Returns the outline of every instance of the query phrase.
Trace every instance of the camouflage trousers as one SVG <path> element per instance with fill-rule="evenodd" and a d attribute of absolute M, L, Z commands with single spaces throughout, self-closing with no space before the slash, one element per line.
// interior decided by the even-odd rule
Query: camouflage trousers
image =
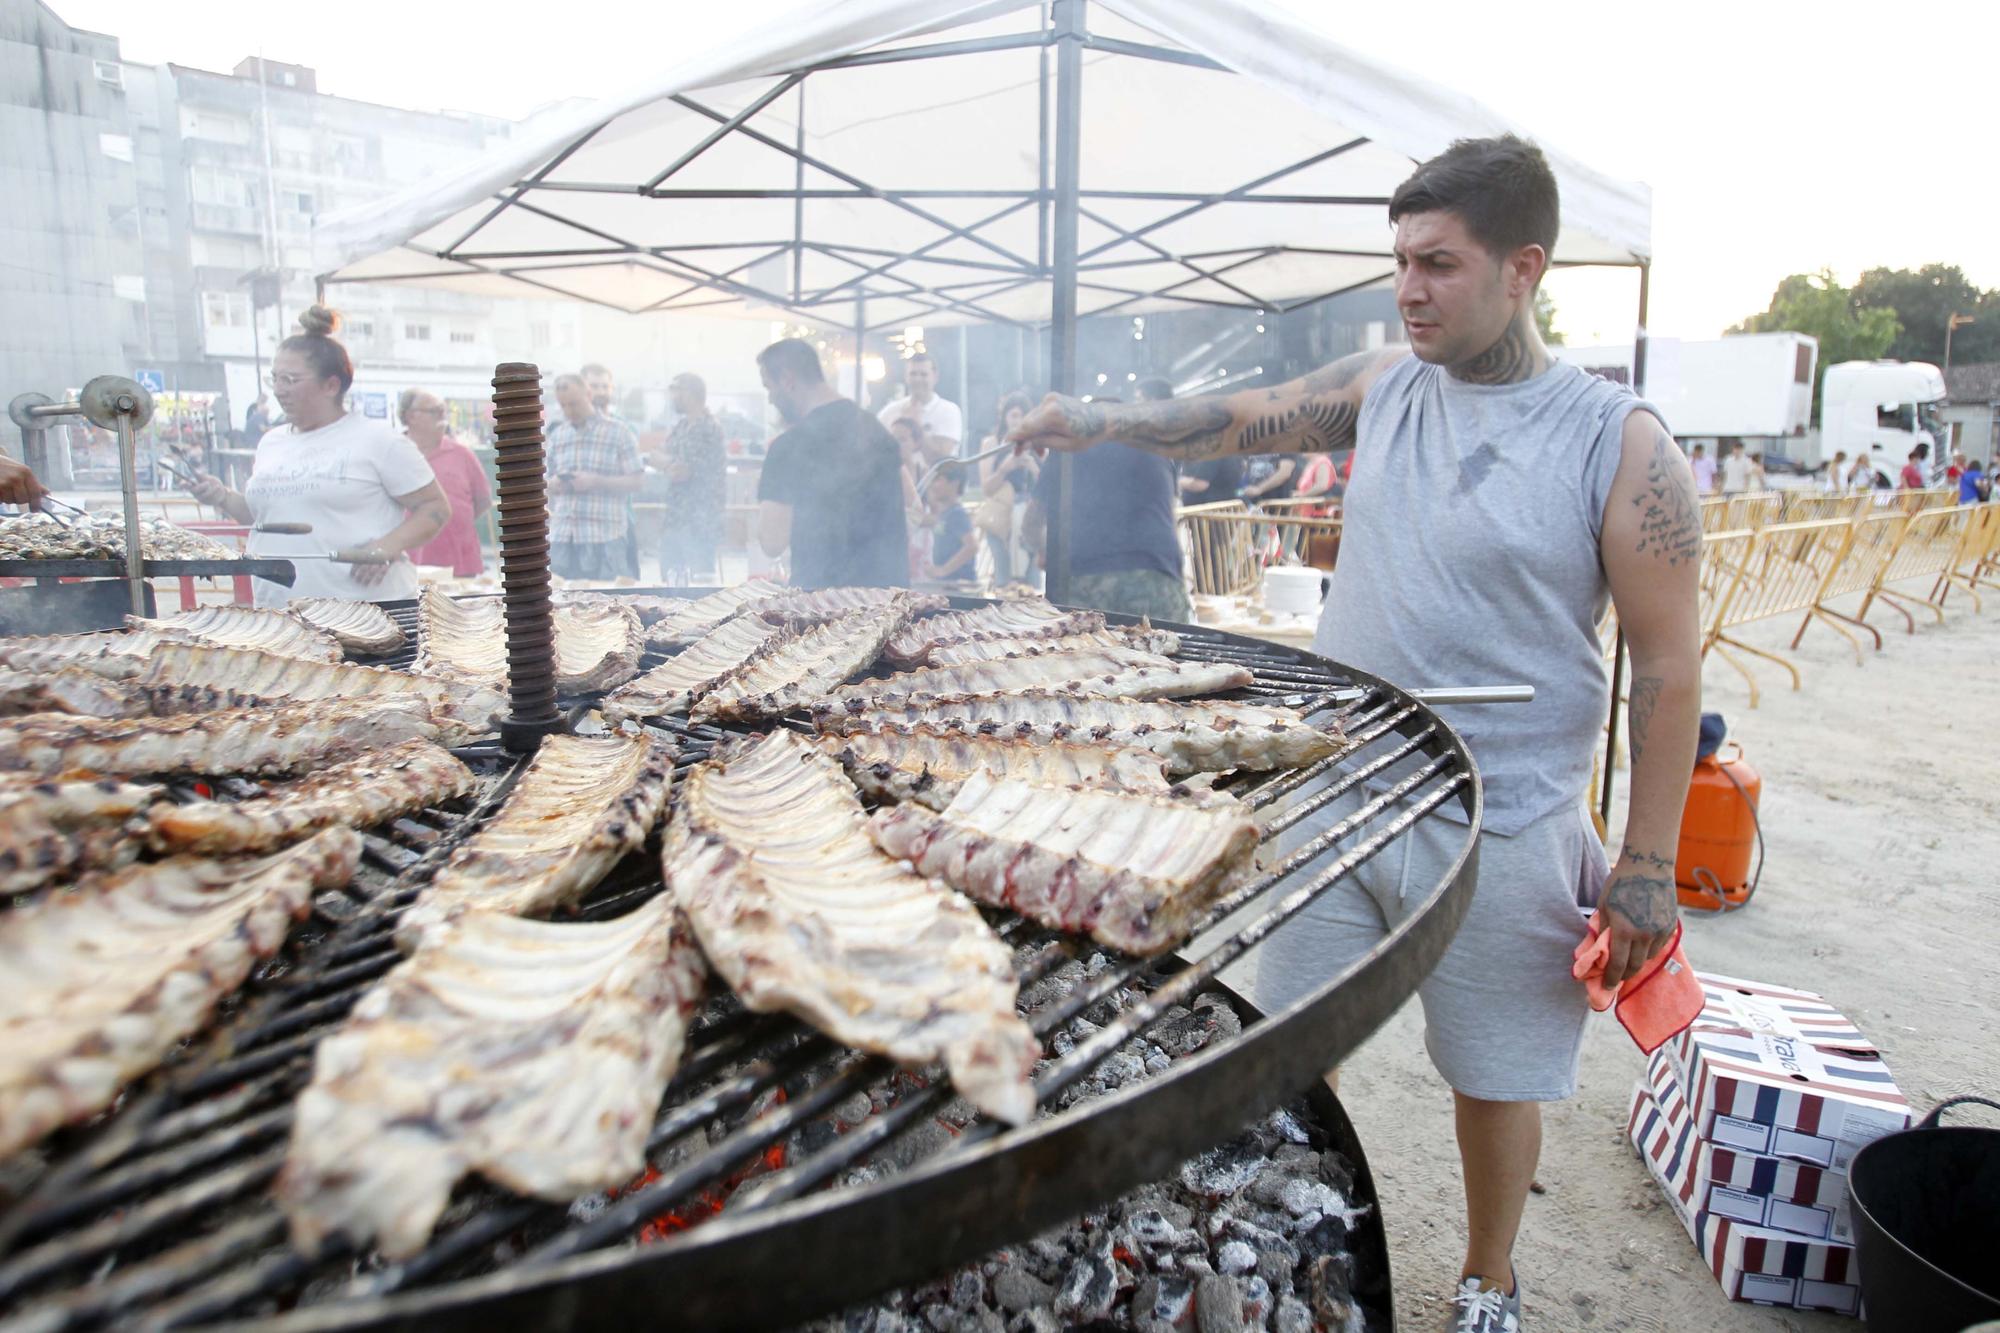
<path fill-rule="evenodd" d="M 1153 569 L 1132 569 L 1105 573 L 1072 575 L 1065 603 L 1070 605 L 1182 623 L 1192 623 L 1194 619 L 1192 608 L 1182 579 Z"/>

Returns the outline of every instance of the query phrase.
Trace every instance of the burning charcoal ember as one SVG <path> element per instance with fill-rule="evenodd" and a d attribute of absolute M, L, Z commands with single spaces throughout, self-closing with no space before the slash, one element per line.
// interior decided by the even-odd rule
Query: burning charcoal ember
<path fill-rule="evenodd" d="M 1119 1289 L 1119 1274 L 1109 1240 L 1105 1240 L 1092 1250 L 1072 1263 L 1056 1296 L 1054 1306 L 1055 1312 L 1071 1323 L 1084 1323 L 1104 1318 L 1110 1311 Z"/>
<path fill-rule="evenodd" d="M 1254 1158 L 1246 1157 L 1235 1142 L 1204 1153 L 1183 1164 L 1179 1177 L 1182 1184 L 1192 1192 L 1210 1200 L 1221 1200 L 1237 1193 L 1254 1179 L 1262 1163 Z"/>
<path fill-rule="evenodd" d="M 1257 1264 L 1257 1252 L 1241 1240 L 1233 1240 L 1224 1244 L 1217 1253 L 1215 1262 L 1219 1272 L 1229 1275 L 1238 1275 L 1250 1272 Z"/>
<path fill-rule="evenodd" d="M 1348 1224 L 1359 1213 L 1349 1208 L 1346 1200 L 1337 1192 L 1320 1181 L 1298 1179 L 1284 1189 L 1283 1204 L 1287 1212 L 1299 1221 L 1300 1230 L 1309 1227 L 1323 1217 L 1335 1217 Z"/>
<path fill-rule="evenodd" d="M 1246 1327 L 1244 1315 L 1242 1287 L 1233 1279 L 1219 1274 L 1201 1279 L 1196 1290 L 1196 1310 L 1197 1326 L 1201 1333 L 1241 1333 Z"/>
<path fill-rule="evenodd" d="M 1270 1316 L 1275 1297 L 1270 1283 L 1261 1276 L 1253 1276 L 1244 1281 L 1243 1288 L 1243 1314 L 1246 1325 L 1255 1328 L 1264 1328 Z"/>
<path fill-rule="evenodd" d="M 1283 1296 L 1279 1299 L 1272 1324 L 1272 1333 L 1314 1333 L 1315 1326 L 1312 1311 L 1302 1302 L 1291 1296 Z"/>
<path fill-rule="evenodd" d="M 1352 1298 L 1352 1264 L 1348 1255 L 1342 1254 L 1321 1254 L 1309 1266 L 1309 1288 L 1314 1315 L 1324 1328 L 1341 1331 L 1351 1326 L 1358 1330 L 1364 1326 L 1364 1321 Z"/>
<path fill-rule="evenodd" d="M 1019 1313 L 1032 1308 L 1045 1307 L 1052 1303 L 1056 1293 L 1053 1287 L 1037 1278 L 1023 1266 L 1017 1262 L 1002 1268 L 992 1281 L 993 1299 L 1005 1310 L 1011 1313 Z"/>

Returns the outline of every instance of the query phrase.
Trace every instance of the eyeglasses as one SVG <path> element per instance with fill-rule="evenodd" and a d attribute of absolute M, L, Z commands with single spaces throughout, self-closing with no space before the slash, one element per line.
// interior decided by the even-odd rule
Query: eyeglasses
<path fill-rule="evenodd" d="M 277 387 L 293 387 L 300 384 L 312 381 L 318 377 L 299 373 L 279 372 L 272 375 L 273 384 Z"/>

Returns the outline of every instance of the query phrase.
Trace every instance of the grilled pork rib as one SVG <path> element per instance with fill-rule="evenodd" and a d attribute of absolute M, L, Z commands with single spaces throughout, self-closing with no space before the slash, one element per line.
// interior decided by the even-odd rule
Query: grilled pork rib
<path fill-rule="evenodd" d="M 0 721 L 0 770 L 20 770 L 49 777 L 73 774 L 140 775 L 284 774 L 302 772 L 326 760 L 413 739 L 436 740 L 441 731 L 421 698 L 327 701 L 232 709 L 162 718 L 106 719 L 47 713 Z"/>
<path fill-rule="evenodd" d="M 1161 757 L 1140 749 L 1049 739 L 1011 739 L 927 725 L 907 727 L 891 723 L 849 726 L 842 734 L 818 737 L 817 745 L 840 762 L 863 794 L 886 802 L 914 800 L 940 811 L 947 807 L 966 778 L 976 771 L 1053 785 L 1101 785 L 1127 789 L 1164 791 L 1168 786 Z"/>
<path fill-rule="evenodd" d="M 251 649 L 306 660 L 332 663 L 342 661 L 344 653 L 337 639 L 282 611 L 229 605 L 201 607 L 166 617 L 151 619 L 128 615 L 125 622 L 135 630 L 152 630 L 222 647 Z"/>
<path fill-rule="evenodd" d="M 869 832 L 888 854 L 907 860 L 921 873 L 939 876 L 978 901 L 1009 908 L 1050 927 L 1088 934 L 1100 944 L 1136 955 L 1153 956 L 1181 942 L 1205 907 L 1221 895 L 1237 869 L 1249 862 L 1258 841 L 1257 825 L 1235 800 L 1222 794 L 1177 789 L 1152 794 L 1082 786 L 1052 787 L 977 772 L 966 778 L 955 798 L 942 814 L 912 803 L 877 811 Z"/>
<path fill-rule="evenodd" d="M 499 687 L 505 686 L 508 676 L 504 603 L 498 597 L 459 602 L 434 587 L 426 587 L 419 599 L 420 649 L 414 669 Z M 556 688 L 566 694 L 597 692 L 623 683 L 636 674 L 646 639 L 636 613 L 612 603 L 558 606 L 553 614 L 557 667 Z"/>
<path fill-rule="evenodd" d="M 1111 698 L 1143 700 L 1223 691 L 1248 685 L 1255 679 L 1247 668 L 1204 662 L 1182 662 L 1121 648 L 1063 652 L 1021 652 L 1000 658 L 954 666 L 931 667 L 862 682 L 833 691 L 832 701 L 856 711 L 929 696 L 1045 689 Z"/>
<path fill-rule="evenodd" d="M 0 666 L 0 717 L 39 712 L 57 712 L 100 717 L 127 717 L 144 715 L 144 701 L 129 684 L 72 666 L 52 671 L 24 671 Z"/>
<path fill-rule="evenodd" d="M 692 599 L 681 599 L 679 606 L 667 610 L 649 623 L 646 646 L 658 650 L 670 650 L 690 643 L 718 627 L 749 606 L 787 594 L 790 589 L 759 579 Z"/>
<path fill-rule="evenodd" d="M 878 851 L 865 833 L 866 815 L 838 765 L 792 731 L 778 731 L 699 765 L 687 779 L 662 852 L 665 877 L 716 969 L 753 1012 L 791 1011 L 846 1044 L 909 1064 L 943 1059 L 959 1092 L 979 1108 L 1016 1125 L 1032 1117 L 1035 1099 L 1028 1079 L 1040 1047 L 1015 1011 L 1017 988 L 1010 953 L 966 900 L 904 869 Z"/>
<path fill-rule="evenodd" d="M 545 739 L 494 819 L 458 849 L 399 920 L 395 939 L 407 953 L 436 924 L 469 909 L 536 916 L 575 900 L 601 880 L 620 859 L 643 843 L 659 819 L 668 797 L 676 751 L 663 737 L 553 735 Z"/>
<path fill-rule="evenodd" d="M 310 627 L 330 635 L 350 654 L 379 656 L 394 653 L 406 642 L 405 631 L 376 603 L 333 598 L 296 598 L 287 603 L 285 610 Z"/>
<path fill-rule="evenodd" d="M 149 659 L 164 645 L 193 642 L 186 636 L 174 631 L 149 629 L 137 631 L 98 631 L 89 633 L 0 639 L 0 664 L 24 671 L 49 672 L 75 667 L 117 681 L 137 678 L 146 670 Z"/>
<path fill-rule="evenodd" d="M 191 644 L 168 644 L 153 651 L 138 680 L 152 711 L 161 716 L 223 708 L 254 706 L 275 701 L 351 700 L 415 697 L 428 703 L 437 722 L 459 724 L 459 735 L 492 731 L 495 715 L 507 712 L 506 695 L 489 687 L 371 666 L 311 663 L 252 650 L 223 649 Z"/>
<path fill-rule="evenodd" d="M 853 612 L 901 605 L 912 616 L 945 610 L 949 605 L 948 599 L 938 594 L 918 594 L 899 588 L 855 587 L 835 587 L 803 591 L 781 590 L 782 595 L 754 604 L 755 613 L 779 625 L 822 624 Z"/>
<path fill-rule="evenodd" d="M 1127 650 L 1166 657 L 1180 652 L 1180 637 L 1171 632 L 1147 627 L 1111 627 L 1054 637 L 1026 639 L 997 634 L 969 634 L 951 643 L 934 645 L 927 656 L 931 666 L 951 666 L 993 660 L 1019 654 L 1062 653 L 1104 650 Z"/>
<path fill-rule="evenodd" d="M 182 805 L 163 802 L 151 807 L 145 823 L 146 842 L 153 851 L 217 855 L 274 849 L 327 826 L 366 828 L 474 791 L 478 782 L 470 770 L 452 754 L 427 740 L 411 740 L 321 768 L 298 781 L 274 786 L 257 796 L 234 802 L 197 801 Z"/>
<path fill-rule="evenodd" d="M 1106 627 L 1103 613 L 1095 611 L 1066 611 L 1039 597 L 1024 597 L 970 610 L 936 615 L 916 620 L 887 646 L 885 658 L 898 666 L 926 665 L 933 648 L 977 637 L 1038 640 L 1094 631 Z"/>
<path fill-rule="evenodd" d="M 686 713 L 696 698 L 742 667 L 783 634 L 780 628 L 753 614 L 741 614 L 703 636 L 680 653 L 609 695 L 600 706 L 604 714 L 612 720 Z"/>
<path fill-rule="evenodd" d="M 360 854 L 361 838 L 351 830 L 335 828 L 268 858 L 224 860 L 175 858 L 87 877 L 71 891 L 49 895 L 0 918 L 0 1038 L 0 1160 L 63 1125 L 87 1119 L 111 1103 L 126 1083 L 155 1067 L 181 1040 L 201 1027 L 219 1001 L 239 987 L 258 961 L 276 952 L 315 891 L 340 887 L 351 878 Z"/>
<path fill-rule="evenodd" d="M 874 664 L 886 642 L 908 622 L 909 603 L 901 599 L 840 615 L 815 628 L 786 632 L 740 669 L 714 684 L 691 710 L 695 721 L 746 721 L 777 716 L 819 702 L 842 681 Z"/>
<path fill-rule="evenodd" d="M 124 821 L 145 808 L 161 793 L 159 787 L 124 783 L 109 779 L 90 781 L 46 781 L 19 774 L 0 774 L 0 894 L 26 892 L 82 871 L 125 864 L 136 857 L 139 846 L 123 832 Z"/>
<path fill-rule="evenodd" d="M 344 1027 L 316 1050 L 312 1082 L 298 1099 L 287 1163 L 275 1187 L 296 1247 L 310 1256 L 337 1234 L 399 1260 L 421 1250 L 458 1179 L 473 1172 L 525 1195 L 558 1203 L 629 1181 L 643 1169 L 646 1140 L 667 1081 L 678 1066 L 706 969 L 679 909 L 663 894 L 623 918 L 599 924 L 552 924 L 475 911 L 429 931 L 420 947 L 360 1000 Z"/>
<path fill-rule="evenodd" d="M 1074 740 L 1142 748 L 1162 757 L 1172 774 L 1301 767 L 1338 752 L 1346 743 L 1336 729 L 1321 731 L 1293 710 L 1271 705 L 1221 701 L 1132 701 L 1080 696 L 1043 690 L 958 695 L 875 703 L 859 709 L 830 703 L 814 709 L 815 723 L 823 731 L 838 732 L 885 723 L 937 726 L 1026 741 Z"/>

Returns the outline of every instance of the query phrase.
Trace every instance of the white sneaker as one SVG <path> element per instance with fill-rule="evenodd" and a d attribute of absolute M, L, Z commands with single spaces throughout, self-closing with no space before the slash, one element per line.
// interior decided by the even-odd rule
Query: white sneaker
<path fill-rule="evenodd" d="M 1521 1288 L 1517 1277 L 1511 1295 L 1496 1288 L 1483 1288 L 1478 1277 L 1466 1277 L 1451 1301 L 1455 1307 L 1444 1326 L 1444 1333 L 1519 1333 Z"/>

